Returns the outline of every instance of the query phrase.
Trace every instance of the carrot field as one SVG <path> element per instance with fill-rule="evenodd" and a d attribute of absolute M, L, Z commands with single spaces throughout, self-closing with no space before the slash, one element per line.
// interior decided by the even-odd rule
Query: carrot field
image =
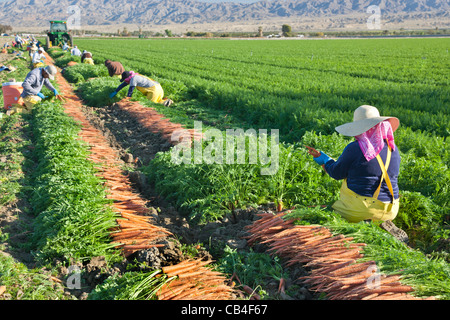
<path fill-rule="evenodd" d="M 299 40 L 165 39 L 75 39 L 79 49 L 91 51 L 96 65 L 80 64 L 80 59 L 53 47 L 48 52 L 46 64 L 55 64 L 60 72 L 53 83 L 65 97 L 64 102 L 49 98 L 37 105 L 31 114 L 4 116 L 0 119 L 0 300 L 233 300 L 237 301 L 270 300 L 448 300 L 450 296 L 449 238 L 450 202 L 450 137 L 449 42 L 448 38 Z M 310 145 L 336 159 L 351 140 L 336 133 L 334 127 L 352 121 L 354 109 L 365 104 L 376 106 L 381 114 L 398 117 L 401 124 L 394 137 L 402 158 L 399 178 L 400 212 L 393 222 L 408 233 L 409 244 L 401 243 L 374 222 L 348 223 L 330 208 L 338 198 L 341 182 L 331 179 L 312 159 L 303 146 Z M 136 90 L 130 100 L 125 99 L 127 88 L 113 98 L 108 97 L 121 82 L 108 76 L 104 60 L 120 61 L 126 68 L 157 80 L 174 104 L 169 107 L 153 103 Z M 267 131 L 268 160 L 261 157 L 262 143 L 257 151 L 250 149 L 251 137 L 244 136 L 244 155 L 228 147 L 227 133 Z M 183 149 L 183 156 L 192 155 L 188 162 L 173 161 L 179 146 L 173 135 L 180 132 L 192 134 L 194 148 Z M 17 71 L 0 75 L 1 83 L 12 77 L 22 80 L 30 69 L 29 61 L 10 58 Z"/>

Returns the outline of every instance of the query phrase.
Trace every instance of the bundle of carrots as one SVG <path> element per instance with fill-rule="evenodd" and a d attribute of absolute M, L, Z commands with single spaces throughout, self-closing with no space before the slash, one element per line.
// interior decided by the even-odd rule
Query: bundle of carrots
<path fill-rule="evenodd" d="M 164 228 L 153 225 L 150 221 L 148 217 L 127 212 L 121 212 L 122 218 L 117 219 L 118 226 L 117 230 L 112 232 L 111 235 L 114 243 L 116 243 L 122 248 L 123 252 L 126 257 L 139 250 L 148 249 L 154 247 L 163 247 L 164 245 L 155 243 L 172 234 Z"/>
<path fill-rule="evenodd" d="M 194 260 L 188 259 L 176 265 L 163 267 L 162 269 L 165 274 L 170 277 L 176 277 L 176 279 L 164 285 L 157 293 L 159 300 L 230 300 L 234 299 L 235 293 L 232 287 L 227 285 L 225 276 L 219 272 L 215 272 L 206 267 L 212 261 Z"/>
<path fill-rule="evenodd" d="M 282 218 L 287 212 L 282 212 L 275 215 L 268 213 L 263 213 L 256 215 L 262 218 L 258 220 L 252 225 L 247 226 L 246 228 L 251 235 L 251 236 L 247 238 L 247 242 L 249 246 L 253 245 L 256 242 L 260 242 L 269 239 L 274 235 L 283 230 L 292 226 L 293 221 L 286 221 Z"/>
<path fill-rule="evenodd" d="M 271 253 L 285 259 L 287 266 L 299 264 L 312 268 L 311 274 L 301 278 L 312 290 L 326 293 L 328 298 L 343 300 L 350 299 L 361 300 L 390 299 L 394 300 L 403 299 L 420 299 L 406 293 L 412 292 L 413 288 L 401 284 L 399 275 L 391 275 L 387 276 L 378 274 L 375 261 L 357 262 L 364 256 L 362 252 L 366 244 L 352 242 L 353 238 L 342 235 L 333 235 L 329 229 L 319 225 L 295 225 L 293 220 L 286 221 L 282 217 L 288 212 L 282 212 L 275 215 L 271 213 L 258 214 L 261 218 L 246 229 L 252 234 L 248 238 L 249 245 L 257 241 L 268 245 Z"/>
<path fill-rule="evenodd" d="M 185 128 L 180 124 L 174 123 L 157 112 L 155 109 L 142 106 L 140 103 L 131 101 L 126 101 L 124 102 L 118 102 L 117 104 L 122 110 L 126 111 L 138 121 L 142 126 L 148 130 L 153 133 L 161 134 L 162 138 L 173 144 L 180 142 L 181 141 L 172 141 L 172 134 L 177 131 Z M 200 140 L 202 137 L 202 132 L 197 132 L 193 129 L 189 129 L 192 138 Z"/>

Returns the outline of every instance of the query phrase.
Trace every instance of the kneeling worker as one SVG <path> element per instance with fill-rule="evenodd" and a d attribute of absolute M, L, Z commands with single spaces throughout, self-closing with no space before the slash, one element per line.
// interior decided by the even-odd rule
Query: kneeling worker
<path fill-rule="evenodd" d="M 33 68 L 37 68 L 44 67 L 44 63 L 42 59 L 46 59 L 45 54 L 44 56 L 43 50 L 44 49 L 40 48 L 35 52 L 34 52 L 32 56 L 32 60 Z"/>
<path fill-rule="evenodd" d="M 174 102 L 170 99 L 164 99 L 164 92 L 160 84 L 156 81 L 152 79 L 142 75 L 136 73 L 132 71 L 126 71 L 122 73 L 122 77 L 120 81 L 122 82 L 114 92 L 110 94 L 110 98 L 112 98 L 122 89 L 126 86 L 130 85 L 128 92 L 127 97 L 131 97 L 135 88 L 136 88 L 144 95 L 153 102 L 162 104 L 165 106 L 169 106 Z"/>
<path fill-rule="evenodd" d="M 337 161 L 311 147 L 307 147 L 317 163 L 322 166 L 332 178 L 343 181 L 340 193 L 340 199 L 333 204 L 332 208 L 350 222 L 359 222 L 364 220 L 383 221 L 380 226 L 402 241 L 407 242 L 407 234 L 391 221 L 396 217 L 399 210 L 399 190 L 397 182 L 400 168 L 401 157 L 398 149 L 394 141 L 394 133 L 399 126 L 399 120 L 395 117 L 381 117 L 377 108 L 364 104 L 355 110 L 353 122 L 336 127 L 336 131 L 345 136 L 354 137 L 354 141 L 348 144 Z"/>
<path fill-rule="evenodd" d="M 81 56 L 81 63 L 83 63 L 87 64 L 94 65 L 93 56 L 92 58 L 92 53 L 85 50 L 84 50 Z"/>
<path fill-rule="evenodd" d="M 44 68 L 38 68 L 34 69 L 28 73 L 25 79 L 22 84 L 23 90 L 21 96 L 23 99 L 25 106 L 26 112 L 30 112 L 33 106 L 38 103 L 43 99 L 47 98 L 40 92 L 44 84 L 60 101 L 62 98 L 58 92 L 52 85 L 49 79 L 53 80 L 57 72 L 56 67 L 50 65 Z"/>

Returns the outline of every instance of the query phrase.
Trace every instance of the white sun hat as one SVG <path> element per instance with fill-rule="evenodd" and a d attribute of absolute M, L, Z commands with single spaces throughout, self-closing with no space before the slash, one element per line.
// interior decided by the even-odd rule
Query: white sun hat
<path fill-rule="evenodd" d="M 49 65 L 44 68 L 44 69 L 47 74 L 48 74 L 50 79 L 53 80 L 54 80 L 55 76 L 57 72 L 56 66 L 55 68 L 53 65 Z"/>
<path fill-rule="evenodd" d="M 347 136 L 351 136 L 353 137 L 362 134 L 376 125 L 386 120 L 390 122 L 394 133 L 399 126 L 400 123 L 398 118 L 394 117 L 382 117 L 379 112 L 377 108 L 369 105 L 362 105 L 356 109 L 354 113 L 353 122 L 347 123 L 339 126 L 334 129 L 341 134 Z"/>

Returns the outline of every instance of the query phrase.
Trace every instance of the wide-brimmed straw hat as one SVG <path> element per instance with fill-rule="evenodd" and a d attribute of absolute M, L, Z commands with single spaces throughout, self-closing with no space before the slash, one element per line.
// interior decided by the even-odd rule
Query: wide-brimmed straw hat
<path fill-rule="evenodd" d="M 353 122 L 347 123 L 339 126 L 334 129 L 342 135 L 353 137 L 362 134 L 376 125 L 381 122 L 388 120 L 391 124 L 394 133 L 399 126 L 400 123 L 398 118 L 394 117 L 381 116 L 377 108 L 369 105 L 362 105 L 356 109 L 354 113 Z"/>

